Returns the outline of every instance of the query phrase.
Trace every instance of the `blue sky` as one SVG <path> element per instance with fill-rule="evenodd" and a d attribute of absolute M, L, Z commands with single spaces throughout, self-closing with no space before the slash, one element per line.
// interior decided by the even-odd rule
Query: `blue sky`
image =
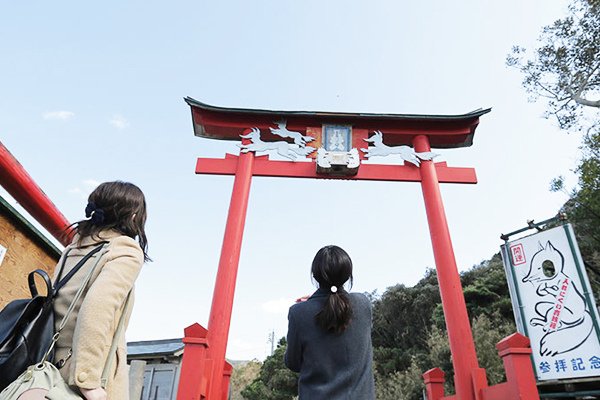
<path fill-rule="evenodd" d="M 72 221 L 82 218 L 86 196 L 98 182 L 119 179 L 135 182 L 145 191 L 149 206 L 148 234 L 153 262 L 146 265 L 138 281 L 136 307 L 128 333 L 129 340 L 181 337 L 184 327 L 196 321 L 206 326 L 233 178 L 194 175 L 196 157 L 221 157 L 237 150 L 236 144 L 194 138 L 189 108 L 181 99 L 186 95 L 213 105 L 251 108 L 388 113 L 459 114 L 481 107 L 494 107 L 491 113 L 482 117 L 472 148 L 439 151 L 450 166 L 476 167 L 479 185 L 445 185 L 442 190 L 459 269 L 464 270 L 498 252 L 500 233 L 523 227 L 526 220 L 551 218 L 567 197 L 547 191 L 551 179 L 563 173 L 573 185 L 571 170 L 576 163 L 579 138 L 559 131 L 552 121 L 542 119 L 543 105 L 528 102 L 517 72 L 506 67 L 503 60 L 513 44 L 532 47 L 542 27 L 565 13 L 567 2 L 522 1 L 484 2 L 311 1 L 239 1 L 201 2 L 109 1 L 94 4 L 71 1 L 4 2 L 0 7 L 0 138 L 65 215 Z M 237 359 L 264 358 L 270 348 L 266 340 L 271 329 L 281 338 L 286 332 L 289 301 L 314 290 L 309 277 L 310 261 L 320 246 L 333 243 L 345 247 L 355 262 L 355 291 L 379 291 L 398 283 L 412 285 L 434 264 L 420 187 L 413 183 L 316 181 L 257 178 L 253 180 L 227 356 Z"/>

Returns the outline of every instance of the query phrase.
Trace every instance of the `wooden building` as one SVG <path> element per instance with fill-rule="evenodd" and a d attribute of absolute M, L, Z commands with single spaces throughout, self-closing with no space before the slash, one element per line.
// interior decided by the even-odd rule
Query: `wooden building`
<path fill-rule="evenodd" d="M 141 398 L 136 400 L 175 400 L 177 396 L 177 392 L 184 345 L 181 338 L 171 339 L 145 341 L 127 342 L 128 361 L 139 360 L 146 362 Z"/>
<path fill-rule="evenodd" d="M 55 266 L 61 254 L 61 250 L 56 246 L 41 232 L 36 228 L 21 214 L 0 196 L 0 310 L 10 301 L 19 298 L 26 298 L 30 296 L 27 280 L 27 276 L 29 272 L 39 268 L 45 270 L 52 277 Z M 43 288 L 40 282 L 37 287 Z"/>

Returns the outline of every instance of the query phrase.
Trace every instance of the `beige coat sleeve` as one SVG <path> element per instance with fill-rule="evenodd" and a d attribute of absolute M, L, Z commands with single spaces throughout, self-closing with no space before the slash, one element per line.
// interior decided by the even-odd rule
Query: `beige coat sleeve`
<path fill-rule="evenodd" d="M 101 376 L 115 332 L 121 308 L 127 295 L 131 290 L 144 262 L 143 252 L 136 241 L 128 237 L 121 236 L 112 240 L 107 255 L 107 260 L 86 294 L 80 309 L 74 333 L 73 346 L 73 364 L 69 381 L 82 388 L 91 389 L 100 387 Z"/>

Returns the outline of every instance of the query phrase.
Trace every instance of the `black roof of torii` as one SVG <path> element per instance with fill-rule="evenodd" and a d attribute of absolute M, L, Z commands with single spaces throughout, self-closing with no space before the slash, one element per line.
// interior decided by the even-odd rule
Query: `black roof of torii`
<path fill-rule="evenodd" d="M 187 96 L 184 101 L 191 107 L 195 135 L 201 137 L 225 140 L 239 140 L 240 131 L 247 128 L 256 127 L 266 130 L 274 125 L 275 121 L 286 119 L 288 129 L 298 131 L 305 131 L 307 127 L 321 126 L 323 124 L 349 124 L 356 128 L 366 129 L 370 131 L 381 130 L 385 135 L 385 142 L 390 145 L 409 144 L 415 135 L 424 134 L 430 137 L 431 147 L 446 148 L 466 147 L 472 145 L 475 128 L 478 124 L 480 116 L 490 112 L 492 108 L 474 110 L 468 113 L 456 115 L 396 114 L 322 112 L 314 111 L 286 111 L 219 107 L 203 103 Z"/>

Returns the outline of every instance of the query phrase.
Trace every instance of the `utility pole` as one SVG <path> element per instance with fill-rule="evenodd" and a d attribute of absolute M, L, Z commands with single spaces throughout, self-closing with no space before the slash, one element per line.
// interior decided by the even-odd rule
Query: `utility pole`
<path fill-rule="evenodd" d="M 275 333 L 273 329 L 271 333 L 269 333 L 268 342 L 272 343 L 271 344 L 271 355 L 275 354 L 274 353 L 275 343 Z"/>

